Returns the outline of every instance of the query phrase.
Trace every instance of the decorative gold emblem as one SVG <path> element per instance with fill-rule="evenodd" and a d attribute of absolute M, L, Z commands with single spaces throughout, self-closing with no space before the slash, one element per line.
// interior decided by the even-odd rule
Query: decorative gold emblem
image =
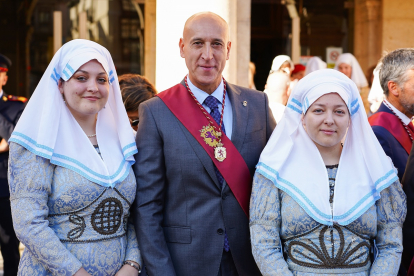
<path fill-rule="evenodd" d="M 215 155 L 215 158 L 220 162 L 224 161 L 226 158 L 226 148 L 221 146 L 217 147 L 216 147 L 214 151 Z"/>
<path fill-rule="evenodd" d="M 203 137 L 204 140 L 206 144 L 212 147 L 215 147 L 219 145 L 221 133 L 220 132 L 216 133 L 214 129 L 211 125 L 207 126 L 203 126 L 203 128 L 199 131 L 201 132 L 200 136 Z"/>

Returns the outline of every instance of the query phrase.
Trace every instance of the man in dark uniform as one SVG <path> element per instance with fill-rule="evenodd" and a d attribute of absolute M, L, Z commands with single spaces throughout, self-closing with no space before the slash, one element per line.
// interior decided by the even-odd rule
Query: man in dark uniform
<path fill-rule="evenodd" d="M 4 276 L 8 276 L 17 275 L 18 266 L 20 258 L 19 251 L 19 241 L 16 237 L 13 227 L 10 204 L 10 198 L 7 176 L 8 165 L 9 147 L 7 142 L 10 137 L 19 118 L 24 108 L 25 104 L 26 98 L 9 95 L 5 94 L 2 88 L 7 82 L 8 78 L 7 74 L 8 70 L 11 65 L 11 61 L 6 57 L 0 54 L 0 245 L 4 263 Z"/>

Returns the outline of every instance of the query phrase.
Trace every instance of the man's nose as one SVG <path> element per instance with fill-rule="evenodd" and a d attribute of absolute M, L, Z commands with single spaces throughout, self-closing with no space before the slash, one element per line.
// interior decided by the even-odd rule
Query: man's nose
<path fill-rule="evenodd" d="M 206 60 L 211 60 L 213 57 L 211 46 L 212 45 L 208 43 L 207 42 L 203 48 L 202 53 L 202 58 Z"/>

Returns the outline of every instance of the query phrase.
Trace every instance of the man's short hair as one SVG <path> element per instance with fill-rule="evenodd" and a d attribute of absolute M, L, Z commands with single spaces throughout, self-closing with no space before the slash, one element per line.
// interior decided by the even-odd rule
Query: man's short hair
<path fill-rule="evenodd" d="M 384 56 L 381 61 L 382 63 L 382 67 L 379 74 L 381 86 L 386 96 L 390 95 L 389 94 L 388 83 L 390 81 L 396 82 L 398 86 L 402 88 L 407 80 L 408 76 L 408 70 L 414 69 L 414 48 L 400 48 L 389 53 Z"/>

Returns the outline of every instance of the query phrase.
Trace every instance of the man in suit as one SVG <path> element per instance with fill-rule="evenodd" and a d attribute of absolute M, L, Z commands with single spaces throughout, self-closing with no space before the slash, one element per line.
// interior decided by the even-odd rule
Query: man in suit
<path fill-rule="evenodd" d="M 25 98 L 5 94 L 2 88 L 7 82 L 8 78 L 7 73 L 12 62 L 5 56 L 0 54 L 0 247 L 4 262 L 4 276 L 8 276 L 17 275 L 19 260 L 20 260 L 19 249 L 19 241 L 16 236 L 13 227 L 11 214 L 9 189 L 7 177 L 8 163 L 8 151 L 9 149 L 7 141 L 10 137 L 19 118 L 24 108 Z"/>
<path fill-rule="evenodd" d="M 390 157 L 398 171 L 398 175 L 401 182 L 405 169 L 407 159 L 413 143 L 414 133 L 414 128 L 411 121 L 414 114 L 414 48 L 402 48 L 391 52 L 382 58 L 382 66 L 379 74 L 381 86 L 385 95 L 385 99 L 377 111 L 368 119 L 375 134 L 383 148 L 386 154 Z"/>
<path fill-rule="evenodd" d="M 261 152 L 275 127 L 275 121 L 269 109 L 267 97 L 264 93 L 230 84 L 222 78 L 222 72 L 230 55 L 231 44 L 227 22 L 214 13 L 207 12 L 194 15 L 187 20 L 179 46 L 181 55 L 185 60 L 189 72 L 182 82 L 141 104 L 139 111 L 140 122 L 137 134 L 138 152 L 134 169 L 137 179 L 137 188 L 135 214 L 135 227 L 144 262 L 149 275 L 209 276 L 214 275 L 261 275 L 252 256 L 248 220 L 248 210 L 252 177 Z"/>
<path fill-rule="evenodd" d="M 414 218 L 410 206 L 410 196 L 413 196 L 411 185 L 408 180 L 407 172 L 410 172 L 409 167 L 406 168 L 408 157 L 413 144 L 414 132 L 413 124 L 411 120 L 414 115 L 414 48 L 402 48 L 391 52 L 382 58 L 382 66 L 379 73 L 380 83 L 385 95 L 385 98 L 378 111 L 368 118 L 374 132 L 386 154 L 390 157 L 395 167 L 397 168 L 399 180 L 404 184 L 403 188 L 407 195 L 408 210 L 405 222 L 403 228 L 403 243 L 404 249 L 400 271 L 400 276 L 406 275 L 406 272 L 414 255 Z"/>
<path fill-rule="evenodd" d="M 402 181 L 403 189 L 407 197 L 407 213 L 403 228 L 403 246 L 404 246 L 402 262 L 403 266 L 409 271 L 407 275 L 414 276 L 414 146 L 413 146 L 409 155 L 407 163 L 406 168 Z"/>

